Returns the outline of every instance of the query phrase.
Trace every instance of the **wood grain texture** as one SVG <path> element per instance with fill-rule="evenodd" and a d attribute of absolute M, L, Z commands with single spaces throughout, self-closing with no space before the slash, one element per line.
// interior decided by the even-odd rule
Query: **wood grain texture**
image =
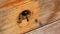
<path fill-rule="evenodd" d="M 35 1 L 29 1 L 29 0 L 20 3 L 20 4 L 18 2 L 20 2 L 20 1 L 18 1 L 15 3 L 12 1 L 12 4 L 18 4 L 18 6 L 15 5 L 15 7 L 13 5 L 11 5 L 11 3 L 7 3 L 7 4 L 1 5 L 0 12 L 2 13 L 0 14 L 1 15 L 1 18 L 0 19 L 2 20 L 0 22 L 1 25 L 0 25 L 0 32 L 1 34 L 21 34 L 21 33 L 24 33 L 31 30 L 36 28 L 39 27 L 39 23 L 37 23 L 35 22 L 35 19 L 37 19 L 38 18 L 38 14 L 39 14 L 40 8 L 39 8 L 38 2 L 35 2 Z M 19 14 L 20 14 L 23 10 L 30 10 L 31 11 L 31 16 L 29 17 L 29 22 L 26 21 L 26 19 L 25 20 L 22 20 L 21 24 L 19 24 L 17 23 L 17 19 Z M 13 6 L 13 7 L 10 7 L 10 6 Z M 22 4 L 22 5 L 21 4 Z"/>
<path fill-rule="evenodd" d="M 60 1 L 60 0 L 40 0 L 42 1 L 38 3 L 42 4 L 40 5 L 41 9 L 41 15 L 40 13 L 41 17 L 40 15 L 40 20 L 43 24 L 46 23 L 51 23 L 44 26 L 32 31 L 27 33 L 28 34 L 60 34 L 60 3 L 59 5 Z"/>
<path fill-rule="evenodd" d="M 21 2 L 25 0 L 9 0 L 9 1 L 1 3 L 0 6 L 0 8 L 5 7 L 12 6 L 13 5 Z M 4 1 L 5 0 L 3 0 L 3 1 Z M 2 1 L 1 0 L 1 2 L 2 2 Z"/>
<path fill-rule="evenodd" d="M 45 34 L 45 33 L 47 34 L 47 32 L 49 32 L 50 31 L 50 33 L 48 33 L 49 34 L 51 33 L 52 34 L 54 33 L 56 34 L 59 33 L 59 32 L 57 32 L 57 29 L 59 29 L 60 28 L 59 23 L 60 21 L 59 22 L 56 22 L 56 27 L 58 25 L 59 27 L 55 30 L 55 25 L 52 25 L 51 23 L 53 23 L 53 22 L 55 23 L 54 21 L 56 21 L 56 20 L 60 19 L 60 4 L 59 3 L 60 3 L 60 1 L 59 0 L 39 0 L 37 1 L 37 0 L 26 0 L 24 1 L 24 0 L 10 0 L 8 1 L 8 0 L 2 1 L 0 0 L 1 2 L 0 2 L 0 34 L 25 34 L 26 33 L 36 29 L 37 28 L 41 27 L 41 25 L 44 26 L 49 24 L 51 24 L 51 29 L 50 29 L 50 26 L 47 27 L 43 27 L 42 30 L 40 28 L 39 33 L 37 29 L 37 33 L 34 33 L 37 34 L 38 33 L 38 34 L 40 34 L 40 30 L 44 33 L 41 33 L 41 34 Z M 31 16 L 27 18 L 29 18 L 29 21 L 27 22 L 26 19 L 23 20 L 21 20 L 21 23 L 20 24 L 19 23 L 17 23 L 17 20 L 20 13 L 24 10 L 30 10 L 31 11 Z M 48 30 L 45 30 L 45 29 L 48 29 Z M 55 33 L 55 31 L 58 33 Z M 22 16 L 21 18 L 23 18 Z M 37 20 L 35 20 L 36 18 Z M 58 30 L 58 31 L 60 31 L 60 30 Z M 33 34 L 32 32 L 31 34 Z M 37 22 L 38 19 L 38 22 Z M 54 28 L 52 29 L 52 28 Z M 54 30 L 52 31 L 52 30 Z M 42 30 L 43 30 L 43 31 Z M 51 30 L 51 31 L 50 31 Z M 34 32 L 34 31 L 33 31 Z M 52 31 L 52 32 L 51 31 Z M 54 31 L 54 32 L 53 31 Z M 29 33 L 28 34 L 29 34 Z"/>

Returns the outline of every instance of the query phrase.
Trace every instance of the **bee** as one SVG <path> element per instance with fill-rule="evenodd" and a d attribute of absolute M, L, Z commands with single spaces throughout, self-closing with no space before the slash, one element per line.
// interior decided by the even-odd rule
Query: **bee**
<path fill-rule="evenodd" d="M 18 23 L 21 23 L 22 20 L 26 19 L 28 23 L 29 19 L 29 17 L 31 12 L 29 10 L 26 10 L 22 11 L 19 15 L 18 19 Z"/>

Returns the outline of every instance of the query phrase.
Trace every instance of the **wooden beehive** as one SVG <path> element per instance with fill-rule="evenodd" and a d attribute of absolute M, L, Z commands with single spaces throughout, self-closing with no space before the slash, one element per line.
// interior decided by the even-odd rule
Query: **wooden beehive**
<path fill-rule="evenodd" d="M 38 27 L 39 27 L 39 23 L 37 21 L 39 16 L 40 10 L 38 3 L 38 1 L 34 0 L 9 0 L 11 1 L 6 0 L 4 1 L 0 0 L 0 10 L 1 14 L 0 15 L 2 15 L 0 19 L 1 19 L 0 24 L 1 22 L 3 27 L 0 29 L 3 30 L 1 33 L 6 34 L 19 34 L 27 32 Z M 19 16 L 20 13 L 24 11 L 25 10 L 29 10 L 31 13 L 29 17 L 28 18 L 29 21 L 25 20 L 27 19 L 21 20 L 21 22 L 17 23 Z M 3 23 L 5 23 L 7 24 L 3 26 Z M 23 19 L 23 17 L 20 18 Z M 5 29 L 5 30 L 4 31 L 4 29 Z"/>
<path fill-rule="evenodd" d="M 43 32 L 43 34 L 47 33 L 47 32 L 52 32 L 55 33 L 54 31 L 57 31 L 57 29 L 59 29 L 59 22 L 56 22 L 60 20 L 60 15 L 59 14 L 60 14 L 60 11 L 59 11 L 59 2 L 60 2 L 59 0 L 0 0 L 0 34 L 23 34 L 33 30 L 37 28 L 41 27 L 41 24 L 43 26 L 43 25 L 47 25 L 48 27 L 43 27 L 43 28 L 33 31 L 34 33 L 36 32 L 40 34 L 40 31 L 41 31 L 41 34 Z M 22 15 L 24 11 L 28 11 L 29 12 L 29 15 Z M 55 27 L 53 27 L 53 24 L 54 24 L 54 26 L 56 25 L 58 25 L 58 28 Z M 53 24 L 51 24 L 51 26 L 48 26 L 47 24 L 49 24 L 49 23 L 53 23 Z M 52 26 L 52 28 L 51 27 Z M 50 30 L 52 30 L 50 31 Z M 41 1 L 41 2 L 40 1 Z M 47 29 L 47 30 L 46 30 Z M 56 29 L 56 30 L 55 30 Z M 59 31 L 59 30 L 58 30 Z M 38 31 L 39 31 L 39 32 Z M 28 33 L 29 34 L 29 33 Z"/>

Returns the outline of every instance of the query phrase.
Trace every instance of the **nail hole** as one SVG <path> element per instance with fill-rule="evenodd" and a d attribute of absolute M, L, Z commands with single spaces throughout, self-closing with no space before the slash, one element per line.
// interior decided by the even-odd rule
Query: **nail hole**
<path fill-rule="evenodd" d="M 36 18 L 35 20 L 36 24 L 38 21 Z"/>

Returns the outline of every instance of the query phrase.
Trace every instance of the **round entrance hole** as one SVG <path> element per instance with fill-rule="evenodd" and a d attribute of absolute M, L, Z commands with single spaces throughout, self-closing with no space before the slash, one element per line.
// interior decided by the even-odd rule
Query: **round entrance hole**
<path fill-rule="evenodd" d="M 25 10 L 23 11 L 19 14 L 17 22 L 20 23 L 25 19 L 28 21 L 30 20 L 28 19 L 31 13 L 30 10 Z M 29 15 L 29 16 L 28 17 L 28 15 Z"/>

